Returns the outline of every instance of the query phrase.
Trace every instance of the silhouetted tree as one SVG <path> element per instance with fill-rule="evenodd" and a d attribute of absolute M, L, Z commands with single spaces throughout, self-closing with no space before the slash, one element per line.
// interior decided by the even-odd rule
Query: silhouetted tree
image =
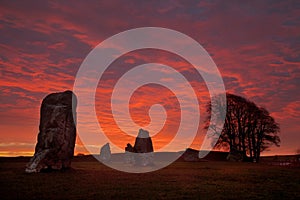
<path fill-rule="evenodd" d="M 248 154 L 251 160 L 256 159 L 254 160 L 259 161 L 260 153 L 268 148 L 274 144 L 278 147 L 280 143 L 280 139 L 278 135 L 280 131 L 279 125 L 275 121 L 273 117 L 271 117 L 269 113 L 265 108 L 259 107 L 254 103 L 242 97 L 235 95 L 227 93 L 226 95 L 227 101 L 226 110 L 226 114 L 224 126 L 216 146 L 231 150 L 235 149 L 236 150 L 243 152 L 244 159 L 246 159 Z M 211 110 L 211 105 L 215 106 L 220 107 L 220 101 L 218 96 L 213 98 L 211 102 L 207 106 L 207 111 L 209 115 L 206 121 L 205 126 L 206 130 L 209 127 Z"/>

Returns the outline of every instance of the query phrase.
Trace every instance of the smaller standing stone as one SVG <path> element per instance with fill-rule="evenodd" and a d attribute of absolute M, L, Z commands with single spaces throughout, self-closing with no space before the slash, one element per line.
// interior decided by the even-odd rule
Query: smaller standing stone
<path fill-rule="evenodd" d="M 125 148 L 125 163 L 130 164 L 135 164 L 134 153 L 135 151 L 133 147 L 129 142 Z"/>
<path fill-rule="evenodd" d="M 136 150 L 136 153 L 146 153 L 153 152 L 153 147 L 151 138 L 148 131 L 147 130 L 139 129 L 138 135 L 135 141 L 134 149 Z"/>
<path fill-rule="evenodd" d="M 153 147 L 152 140 L 147 130 L 139 129 L 139 132 L 135 142 L 134 148 L 136 152 L 138 154 L 135 159 L 136 163 L 135 163 L 136 165 L 147 166 L 152 165 L 154 161 Z"/>
<path fill-rule="evenodd" d="M 109 143 L 107 143 L 101 147 L 100 154 L 100 160 L 104 162 L 109 162 L 111 159 L 111 152 Z"/>
<path fill-rule="evenodd" d="M 136 138 L 134 147 L 133 148 L 131 144 L 127 144 L 127 147 L 125 147 L 125 162 L 129 164 L 139 165 L 142 166 L 146 166 L 153 165 L 154 161 L 154 157 L 152 141 L 148 131 L 147 130 L 139 129 L 138 135 Z"/>

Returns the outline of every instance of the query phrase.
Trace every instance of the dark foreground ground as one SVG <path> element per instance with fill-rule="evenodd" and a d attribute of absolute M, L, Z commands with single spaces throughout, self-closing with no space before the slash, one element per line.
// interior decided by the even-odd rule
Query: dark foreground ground
<path fill-rule="evenodd" d="M 0 191 L 0 198 L 2 199 L 132 199 L 237 199 L 300 199 L 300 168 L 281 166 L 273 166 L 251 163 L 235 163 L 211 161 L 207 162 L 176 162 L 169 166 L 161 170 L 154 172 L 142 174 L 132 174 L 120 172 L 109 168 L 101 164 L 97 161 L 91 158 L 85 157 L 77 157 L 72 164 L 73 169 L 62 172 L 56 172 L 33 174 L 28 174 L 24 173 L 24 167 L 29 158 L 16 158 L 12 159 L 4 158 L 0 158 L 0 182 L 1 186 Z"/>

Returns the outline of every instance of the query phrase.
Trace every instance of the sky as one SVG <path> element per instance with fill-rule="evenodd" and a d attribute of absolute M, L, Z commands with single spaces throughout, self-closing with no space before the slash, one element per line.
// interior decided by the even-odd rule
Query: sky
<path fill-rule="evenodd" d="M 300 147 L 300 91 L 300 3 L 296 1 L 232 1 L 114 1 L 4 1 L 0 1 L 0 111 L 0 156 L 17 156 L 33 154 L 38 132 L 40 103 L 48 93 L 72 90 L 77 72 L 87 55 L 100 43 L 111 36 L 130 29 L 144 27 L 159 27 L 171 29 L 186 34 L 204 47 L 216 64 L 222 76 L 226 91 L 246 98 L 267 109 L 280 125 L 281 147 L 272 147 L 265 155 L 294 154 Z M 97 87 L 95 109 L 102 126 L 112 143 L 121 148 L 125 147 L 128 142 L 133 143 L 138 130 L 132 129 L 127 134 L 120 129 L 114 120 L 109 106 L 110 102 L 109 97 L 119 77 L 134 66 L 155 61 L 172 67 L 185 76 L 192 86 L 200 103 L 199 108 L 201 112 L 200 126 L 191 147 L 199 150 L 205 131 L 201 128 L 205 113 L 205 105 L 209 99 L 207 88 L 201 76 L 197 74 L 185 60 L 169 52 L 146 49 L 138 52 L 131 52 L 118 58 L 104 74 Z M 148 114 L 149 108 L 156 103 L 162 105 L 166 111 L 154 110 L 153 116 L 159 117 L 163 114 L 166 120 L 161 131 L 153 136 L 154 148 L 159 149 L 170 142 L 178 129 L 181 111 L 176 95 L 170 89 L 153 84 L 139 87 L 130 98 L 130 112 L 132 120 L 140 126 L 144 126 L 152 122 Z M 90 142 L 83 144 L 77 136 L 75 153 L 88 153 L 84 145 L 88 145 L 97 152 L 103 144 Z M 174 145 L 181 148 L 179 142 Z"/>

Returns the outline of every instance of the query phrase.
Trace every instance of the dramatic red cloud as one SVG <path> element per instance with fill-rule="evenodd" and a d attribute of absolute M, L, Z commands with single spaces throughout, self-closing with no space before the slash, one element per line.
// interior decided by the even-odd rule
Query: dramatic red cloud
<path fill-rule="evenodd" d="M 131 69 L 135 66 L 145 63 L 157 62 L 169 66 L 171 66 L 186 77 L 196 92 L 197 98 L 200 104 L 199 108 L 202 116 L 205 116 L 205 105 L 209 99 L 209 94 L 205 85 L 200 76 L 192 66 L 181 58 L 173 55 L 164 51 L 150 50 L 142 50 L 144 51 L 132 52 L 127 54 L 116 60 L 103 75 L 104 78 L 101 79 L 97 90 L 96 101 L 97 102 L 96 109 L 100 125 L 107 136 L 112 142 L 123 150 L 127 143 L 133 143 L 135 139 L 134 137 L 128 135 L 120 129 L 115 121 L 111 108 L 111 100 L 112 92 L 117 82 L 123 74 Z M 152 138 L 155 150 L 159 150 L 166 145 L 171 142 L 178 130 L 181 114 L 181 109 L 178 101 L 175 94 L 165 87 L 155 84 L 150 84 L 138 88 L 133 94 L 130 99 L 129 106 L 131 117 L 134 122 L 142 127 L 151 123 L 149 116 L 149 110 L 152 105 L 159 104 L 164 107 L 167 117 L 163 128 L 157 133 L 149 133 L 152 134 L 156 134 Z M 193 146 L 199 148 L 203 138 L 203 117 L 201 117 L 202 120 L 199 124 L 199 129 L 194 142 Z M 130 130 L 136 135 L 137 130 Z M 132 62 L 126 62 L 129 58 Z M 191 133 L 187 133 L 187 138 Z M 182 96 L 185 91 L 182 91 Z M 179 85 L 175 87 L 181 87 Z M 164 123 L 162 120 L 160 123 Z"/>
<path fill-rule="evenodd" d="M 152 105 L 157 104 L 164 106 L 167 111 L 167 118 L 165 123 L 163 127 L 160 132 L 156 133 L 152 138 L 155 150 L 158 150 L 162 147 L 169 143 L 173 137 L 174 137 L 178 130 L 180 119 L 180 106 L 175 94 L 166 88 L 158 85 L 146 85 L 141 87 L 132 95 L 129 106 L 132 119 L 134 122 L 142 127 L 147 125 L 152 122 L 149 116 L 149 110 Z M 115 122 L 112 113 L 107 114 L 105 109 L 110 107 L 110 98 L 106 98 L 101 100 L 101 106 L 96 107 L 98 112 L 99 122 L 107 135 L 111 142 L 117 145 L 121 148 L 124 148 L 128 142 L 133 143 L 136 138 L 129 136 L 121 130 Z M 159 95 L 156 94 L 163 94 Z"/>
<path fill-rule="evenodd" d="M 272 148 L 267 154 L 277 154 L 294 153 L 299 147 L 299 126 L 300 112 L 299 108 L 300 62 L 300 42 L 299 6 L 296 1 L 279 1 L 274 2 L 262 1 L 241 2 L 225 1 L 202 1 L 196 4 L 192 2 L 168 1 L 157 2 L 151 1 L 140 2 L 130 1 L 81 2 L 77 1 L 71 3 L 67 1 L 62 2 L 0 1 L 0 86 L 1 90 L 0 107 L 0 128 L 1 132 L 0 155 L 5 156 L 14 155 L 29 155 L 33 153 L 38 131 L 40 102 L 49 93 L 73 89 L 74 80 L 77 72 L 86 55 L 100 42 L 113 35 L 132 28 L 151 26 L 173 29 L 186 34 L 198 41 L 210 54 L 221 72 L 227 91 L 250 99 L 260 106 L 265 106 L 281 125 L 281 148 Z M 205 104 L 210 98 L 205 84 L 200 75 L 196 74 L 188 63 L 172 54 L 160 51 L 142 51 L 138 53 L 130 53 L 115 63 L 115 67 L 104 77 L 99 85 L 96 96 L 97 116 L 105 128 L 109 138 L 121 148 L 128 142 L 133 143 L 133 137 L 122 133 L 116 125 L 109 109 L 109 96 L 112 91 L 112 86 L 121 74 L 133 67 L 141 64 L 155 61 L 173 67 L 185 76 L 195 90 L 200 104 L 201 118 L 197 135 L 192 145 L 193 148 L 199 149 L 205 132 L 202 128 L 202 123 L 205 116 Z M 156 150 L 171 140 L 176 130 L 179 113 L 174 95 L 168 90 L 154 85 L 141 87 L 131 98 L 130 107 L 133 120 L 141 125 L 149 122 L 148 109 L 152 104 L 159 103 L 166 108 L 167 120 L 163 130 L 154 137 Z M 83 145 L 88 145 L 98 152 L 100 144 L 83 144 L 77 138 L 76 152 L 88 153 Z M 157 93 L 161 94 L 148 98 L 148 94 Z"/>

